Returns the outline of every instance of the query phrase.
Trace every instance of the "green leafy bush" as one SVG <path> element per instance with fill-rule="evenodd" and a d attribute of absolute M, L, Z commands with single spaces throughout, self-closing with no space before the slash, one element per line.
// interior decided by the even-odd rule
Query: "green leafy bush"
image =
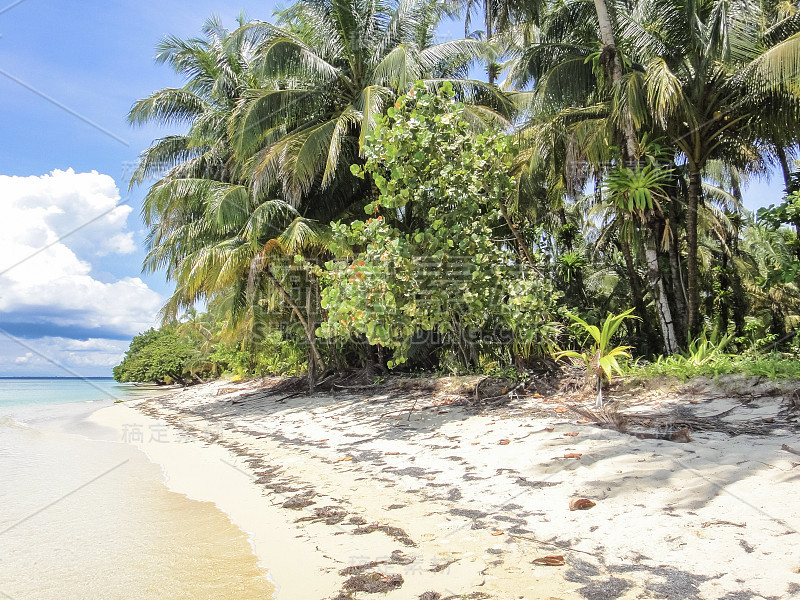
<path fill-rule="evenodd" d="M 157 330 L 151 329 L 134 337 L 122 362 L 113 369 L 113 378 L 119 382 L 147 382 L 163 384 L 183 381 L 186 364 L 193 355 L 194 351 L 192 345 L 182 338 L 170 328 L 164 328 Z"/>
<path fill-rule="evenodd" d="M 464 116 L 464 106 L 454 100 L 453 88 L 446 83 L 438 94 L 431 94 L 420 82 L 396 103 L 378 123 L 365 148 L 366 165 L 351 168 L 356 176 L 372 178 L 380 195 L 365 208 L 370 217 L 365 221 L 332 224 L 335 248 L 350 259 L 326 263 L 322 303 L 329 315 L 318 334 L 327 338 L 363 336 L 372 344 L 394 350 L 390 368 L 406 361 L 412 338 L 420 332 L 433 332 L 443 343 L 458 347 L 470 343 L 463 338 L 483 339 L 487 331 L 501 332 L 530 347 L 551 345 L 557 330 L 550 320 L 554 294 L 544 279 L 525 269 L 512 251 L 496 237 L 495 229 L 503 222 L 499 205 L 515 192 L 514 180 L 509 174 L 513 156 L 511 138 L 495 131 L 473 135 Z M 524 339 L 519 340 L 515 332 L 523 332 Z"/>

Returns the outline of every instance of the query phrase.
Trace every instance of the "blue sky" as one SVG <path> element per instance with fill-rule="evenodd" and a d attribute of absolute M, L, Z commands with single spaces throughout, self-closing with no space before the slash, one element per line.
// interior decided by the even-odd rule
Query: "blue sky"
<path fill-rule="evenodd" d="M 230 27 L 241 10 L 251 18 L 270 19 L 275 2 L 208 0 L 160 2 L 141 0 L 61 2 L 38 0 L 0 3 L 0 253 L 0 375 L 109 375 L 133 335 L 155 322 L 155 313 L 170 290 L 162 274 L 141 274 L 143 228 L 138 216 L 143 190 L 128 192 L 127 179 L 140 151 L 168 131 L 149 128 L 131 129 L 124 118 L 133 102 L 159 88 L 182 84 L 167 67 L 154 65 L 154 45 L 165 35 L 197 36 L 206 17 L 217 13 Z M 745 193 L 748 209 L 778 201 L 781 184 L 756 181 Z M 443 35 L 461 35 L 461 24 L 450 23 Z"/>
<path fill-rule="evenodd" d="M 154 65 L 154 47 L 167 33 L 186 37 L 198 35 L 205 18 L 216 13 L 232 26 L 242 9 L 252 18 L 269 19 L 275 4 L 269 2 L 210 0 L 159 2 L 143 0 L 61 2 L 33 0 L 0 4 L 0 253 L 0 375 L 109 375 L 133 335 L 155 322 L 157 308 L 170 290 L 162 274 L 141 274 L 143 231 L 138 215 L 143 190 L 127 191 L 127 179 L 140 151 L 166 132 L 152 128 L 132 129 L 124 120 L 132 102 L 160 88 L 182 84 L 167 67 Z M 70 232 L 105 212 L 89 226 Z"/>

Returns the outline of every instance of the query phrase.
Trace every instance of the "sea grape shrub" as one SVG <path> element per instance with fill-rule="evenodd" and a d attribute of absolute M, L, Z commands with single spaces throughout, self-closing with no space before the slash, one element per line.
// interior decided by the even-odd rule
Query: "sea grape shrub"
<path fill-rule="evenodd" d="M 192 345 L 170 328 L 164 328 L 157 330 L 151 329 L 134 337 L 121 363 L 113 368 L 113 378 L 119 382 L 145 382 L 163 384 L 183 381 L 185 366 L 194 353 Z"/>
<path fill-rule="evenodd" d="M 320 326 L 319 335 L 329 338 L 363 336 L 371 343 L 394 350 L 390 367 L 405 362 L 412 338 L 420 332 L 431 332 L 452 343 L 466 332 L 501 331 L 516 337 L 527 347 L 540 335 L 549 336 L 554 332 L 550 317 L 555 295 L 547 283 L 522 264 L 510 247 L 499 205 L 515 193 L 515 182 L 509 174 L 514 151 L 510 137 L 496 132 L 473 134 L 466 120 L 464 105 L 455 101 L 452 87 L 445 83 L 436 95 L 419 83 L 379 119 L 373 132 L 368 135 L 364 150 L 365 164 L 351 167 L 354 175 L 371 178 L 377 189 L 376 199 L 366 206 L 367 220 L 332 224 L 334 248 L 345 259 L 330 261 L 325 266 L 322 302 L 329 318 Z"/>

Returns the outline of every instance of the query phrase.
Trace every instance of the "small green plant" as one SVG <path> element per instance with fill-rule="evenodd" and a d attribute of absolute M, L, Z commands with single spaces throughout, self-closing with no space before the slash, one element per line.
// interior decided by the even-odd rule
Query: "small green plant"
<path fill-rule="evenodd" d="M 743 366 L 746 373 L 753 376 L 761 377 L 765 377 L 771 380 L 784 379 L 800 379 L 800 363 L 795 356 L 786 356 L 776 353 L 762 357 L 763 358 L 753 361 L 749 360 Z"/>
<path fill-rule="evenodd" d="M 716 345 L 715 349 L 703 357 L 704 350 L 702 339 L 694 344 L 695 350 L 682 355 L 660 356 L 651 363 L 631 362 L 623 366 L 626 374 L 635 378 L 648 379 L 658 377 L 672 377 L 683 380 L 687 380 L 697 377 L 707 377 L 714 378 L 722 375 L 739 374 L 772 380 L 789 379 L 800 379 L 800 363 L 794 353 L 785 354 L 776 352 L 765 354 L 750 350 L 738 355 L 722 353 L 723 343 Z"/>
<path fill-rule="evenodd" d="M 611 340 L 625 319 L 638 317 L 632 315 L 634 309 L 632 308 L 617 315 L 609 314 L 604 322 L 602 330 L 597 326 L 591 325 L 576 315 L 568 314 L 571 319 L 580 326 L 592 338 L 593 342 L 587 349 L 582 352 L 568 350 L 557 352 L 554 356 L 556 360 L 566 357 L 581 359 L 585 362 L 590 373 L 594 374 L 596 378 L 597 400 L 596 407 L 601 409 L 603 402 L 603 376 L 610 382 L 615 372 L 622 375 L 622 370 L 618 362 L 618 358 L 631 358 L 631 354 L 626 351 L 632 346 L 611 346 Z"/>
<path fill-rule="evenodd" d="M 704 330 L 699 339 L 690 342 L 687 353 L 685 357 L 687 362 L 694 366 L 701 366 L 710 363 L 720 356 L 731 339 L 731 335 L 725 335 L 720 340 L 716 333 L 712 334 L 711 340 L 708 339 Z"/>

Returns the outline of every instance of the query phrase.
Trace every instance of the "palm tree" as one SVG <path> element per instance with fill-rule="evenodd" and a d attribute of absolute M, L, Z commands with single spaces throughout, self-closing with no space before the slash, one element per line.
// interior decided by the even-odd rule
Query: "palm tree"
<path fill-rule="evenodd" d="M 130 182 L 131 187 L 154 177 L 209 179 L 219 181 L 233 181 L 230 161 L 232 152 L 227 129 L 228 123 L 237 102 L 247 89 L 259 85 L 250 67 L 253 56 L 254 44 L 251 36 L 232 36 L 216 16 L 206 21 L 202 29 L 204 37 L 185 40 L 169 35 L 157 45 L 156 63 L 167 63 L 177 74 L 186 78 L 186 84 L 179 88 L 165 88 L 135 103 L 127 117 L 132 125 L 154 124 L 168 126 L 187 124 L 189 128 L 186 134 L 171 135 L 157 140 L 139 156 L 139 164 Z"/>
<path fill-rule="evenodd" d="M 672 143 L 685 157 L 688 174 L 687 212 L 686 217 L 688 324 L 691 335 L 698 333 L 700 299 L 698 249 L 698 214 L 703 192 L 703 172 L 711 159 L 719 158 L 732 165 L 742 167 L 766 160 L 760 147 L 774 135 L 776 121 L 781 123 L 783 138 L 796 139 L 800 133 L 800 96 L 797 89 L 800 57 L 800 21 L 790 18 L 768 29 L 760 28 L 762 10 L 755 4 L 705 0 L 687 3 L 682 0 L 641 0 L 628 17 L 622 32 L 632 57 L 643 66 L 641 105 L 666 133 Z"/>
<path fill-rule="evenodd" d="M 633 134 L 631 116 L 624 102 L 626 80 L 613 81 L 621 73 L 613 63 L 622 59 L 608 49 L 596 52 L 598 29 L 593 23 L 594 15 L 586 3 L 573 2 L 561 5 L 548 16 L 534 37 L 525 32 L 510 44 L 517 50 L 509 65 L 509 84 L 524 88 L 531 80 L 535 82 L 531 92 L 519 91 L 512 96 L 524 110 L 529 120 L 522 124 L 523 146 L 529 148 L 522 158 L 529 159 L 529 170 L 548 168 L 549 187 L 574 197 L 580 197 L 591 178 L 613 184 L 605 186 L 613 217 L 606 222 L 618 229 L 617 239 L 625 261 L 633 304 L 646 326 L 647 313 L 634 262 L 633 246 L 642 244 L 651 292 L 663 337 L 664 349 L 668 354 L 676 353 L 678 345 L 672 313 L 658 259 L 658 252 L 665 216 L 662 210 L 667 198 L 641 206 L 628 205 L 628 194 L 654 193 L 658 197 L 664 196 L 662 177 L 648 183 L 647 175 L 669 173 L 652 165 L 637 164 L 646 160 L 647 145 L 641 146 Z M 569 27 L 578 14 L 587 23 L 581 27 Z M 601 193 L 596 200 L 603 204 Z"/>
<path fill-rule="evenodd" d="M 233 319 L 227 323 L 229 328 L 242 331 L 237 322 L 246 319 L 254 304 L 267 302 L 261 281 L 256 281 L 260 272 L 272 275 L 276 266 L 263 268 L 264 249 L 283 247 L 294 254 L 316 246 L 318 227 L 282 200 L 254 193 L 235 158 L 228 132 L 236 106 L 247 90 L 260 85 L 252 66 L 260 39 L 243 30 L 244 22 L 232 35 L 213 17 L 203 27 L 204 39 L 183 40 L 169 36 L 158 47 L 157 61 L 169 63 L 176 72 L 188 77 L 184 87 L 161 90 L 134 104 L 128 117 L 132 124 L 186 122 L 189 126 L 188 133 L 159 139 L 143 153 L 130 185 L 138 184 L 155 175 L 162 176 L 149 190 L 143 204 L 142 217 L 149 229 L 145 269 L 153 271 L 163 269 L 176 284 L 175 291 L 162 310 L 164 320 L 172 320 L 183 310 L 190 310 L 198 302 L 213 302 L 224 296 Z M 312 372 L 323 363 L 313 343 L 313 336 L 296 302 L 287 301 L 284 305 L 301 317 L 305 333 L 312 338 Z M 282 294 L 281 302 L 292 298 L 284 283 L 273 277 L 272 282 Z"/>
<path fill-rule="evenodd" d="M 237 160 L 246 166 L 256 193 L 279 186 L 282 197 L 305 213 L 304 202 L 316 202 L 319 193 L 328 191 L 334 182 L 342 189 L 357 188 L 356 195 L 336 199 L 343 210 L 356 201 L 361 190 L 348 169 L 360 161 L 361 147 L 379 115 L 418 80 L 435 89 L 448 80 L 469 105 L 468 116 L 477 128 L 501 121 L 512 106 L 494 86 L 466 78 L 470 63 L 486 54 L 488 45 L 474 38 L 435 43 L 435 29 L 444 13 L 441 4 L 424 0 L 401 0 L 396 4 L 375 3 L 367 0 L 302 0 L 277 15 L 279 26 L 256 22 L 244 26 L 241 33 L 254 32 L 261 40 L 255 67 L 264 85 L 247 93 L 237 109 L 232 129 Z"/>

